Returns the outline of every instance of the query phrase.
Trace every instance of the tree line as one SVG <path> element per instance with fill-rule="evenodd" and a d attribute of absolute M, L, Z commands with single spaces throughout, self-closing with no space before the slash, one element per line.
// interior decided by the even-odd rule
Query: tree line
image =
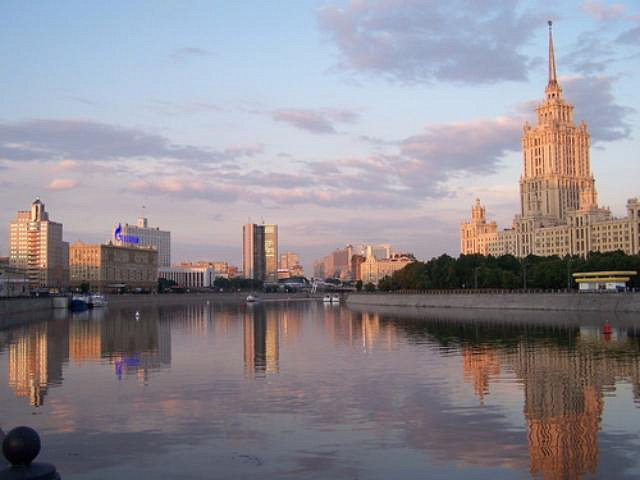
<path fill-rule="evenodd" d="M 552 289 L 577 288 L 571 274 L 579 272 L 625 270 L 640 272 L 640 255 L 628 255 L 621 251 L 605 252 L 591 252 L 586 258 L 579 256 L 569 256 L 561 257 L 555 256 L 545 257 L 530 255 L 522 259 L 509 255 L 495 257 L 476 254 L 470 255 L 460 255 L 457 259 L 445 254 L 425 262 L 415 262 L 380 280 L 378 286 L 379 290 L 411 290 L 487 288 L 506 289 L 532 288 L 539 289 Z M 640 288 L 640 281 L 636 275 L 630 279 L 629 286 L 633 288 Z"/>

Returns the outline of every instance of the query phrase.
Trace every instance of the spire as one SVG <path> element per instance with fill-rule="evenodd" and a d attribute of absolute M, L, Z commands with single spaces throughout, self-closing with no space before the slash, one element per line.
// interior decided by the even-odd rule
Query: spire
<path fill-rule="evenodd" d="M 549 86 L 557 84 L 557 80 L 555 60 L 552 32 L 552 21 L 550 20 L 548 21 L 549 31 L 549 51 L 548 66 Z"/>

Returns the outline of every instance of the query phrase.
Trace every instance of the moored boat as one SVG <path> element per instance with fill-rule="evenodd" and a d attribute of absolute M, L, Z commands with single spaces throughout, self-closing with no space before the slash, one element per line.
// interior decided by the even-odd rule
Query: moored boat
<path fill-rule="evenodd" d="M 256 295 L 251 294 L 247 296 L 246 301 L 249 303 L 254 303 L 259 301 L 260 300 L 258 296 Z"/>
<path fill-rule="evenodd" d="M 74 295 L 71 300 L 69 307 L 71 311 L 83 311 L 89 308 L 89 297 L 86 295 Z"/>
<path fill-rule="evenodd" d="M 106 307 L 107 305 L 107 301 L 104 295 L 98 294 L 92 294 L 89 298 L 89 308 L 95 308 Z"/>

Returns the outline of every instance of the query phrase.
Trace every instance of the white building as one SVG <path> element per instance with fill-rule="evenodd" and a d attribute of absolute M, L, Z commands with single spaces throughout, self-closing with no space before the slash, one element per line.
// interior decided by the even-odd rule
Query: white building
<path fill-rule="evenodd" d="M 162 231 L 157 227 L 153 228 L 148 226 L 148 220 L 144 217 L 139 217 L 136 225 L 123 224 L 118 224 L 114 231 L 114 243 L 117 245 L 126 245 L 149 246 L 156 248 L 158 252 L 158 266 L 161 268 L 171 266 L 171 233 L 168 231 Z"/>
<path fill-rule="evenodd" d="M 158 274 L 159 278 L 165 279 L 175 282 L 178 286 L 186 288 L 213 288 L 216 277 L 226 277 L 228 276 L 215 271 L 215 269 L 209 266 L 175 266 L 168 268 L 169 267 L 160 268 Z"/>

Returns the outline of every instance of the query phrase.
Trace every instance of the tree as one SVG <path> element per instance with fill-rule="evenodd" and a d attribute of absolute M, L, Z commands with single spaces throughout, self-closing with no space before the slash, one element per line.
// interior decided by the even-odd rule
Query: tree
<path fill-rule="evenodd" d="M 356 283 L 356 289 L 359 293 L 361 291 L 363 287 L 363 283 L 362 280 L 358 280 Z"/>
<path fill-rule="evenodd" d="M 366 292 L 372 292 L 376 290 L 376 289 L 375 285 L 371 282 L 368 282 L 364 287 Z"/>

